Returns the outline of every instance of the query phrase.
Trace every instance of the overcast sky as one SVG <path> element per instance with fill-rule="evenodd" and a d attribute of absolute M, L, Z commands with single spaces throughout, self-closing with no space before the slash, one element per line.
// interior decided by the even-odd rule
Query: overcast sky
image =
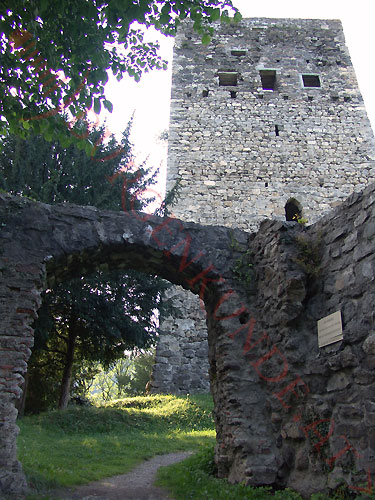
<path fill-rule="evenodd" d="M 233 0 L 234 5 L 238 7 L 244 17 L 301 18 L 338 19 L 342 21 L 346 40 L 372 126 L 375 130 L 374 50 L 375 46 L 373 34 L 374 28 L 374 2 L 369 0 L 360 0 L 349 2 L 345 0 L 315 0 L 307 2 L 299 0 L 267 0 L 259 3 L 252 0 Z M 106 89 L 114 105 L 114 111 L 107 119 L 108 128 L 112 132 L 117 133 L 124 129 L 127 122 L 134 111 L 134 122 L 132 136 L 137 162 L 147 161 L 154 166 L 160 166 L 165 172 L 166 160 L 166 143 L 157 139 L 161 133 L 168 128 L 171 72 L 171 63 L 167 71 L 153 71 L 143 76 L 140 83 L 136 83 L 128 78 L 109 84 Z M 160 40 L 162 56 L 172 62 L 173 39 L 165 38 Z M 154 39 L 151 32 L 150 39 Z"/>

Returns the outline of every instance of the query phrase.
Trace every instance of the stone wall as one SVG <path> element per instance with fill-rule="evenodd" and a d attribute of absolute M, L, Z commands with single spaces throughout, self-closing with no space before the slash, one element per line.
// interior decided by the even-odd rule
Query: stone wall
<path fill-rule="evenodd" d="M 16 403 L 22 394 L 21 390 L 33 341 L 33 331 L 31 326 L 37 315 L 42 290 L 58 282 L 75 276 L 114 269 L 140 269 L 151 274 L 157 274 L 177 285 L 183 286 L 198 294 L 202 285 L 199 274 L 209 267 L 211 262 L 217 260 L 228 263 L 221 269 L 224 274 L 230 273 L 230 252 L 227 229 L 214 227 L 208 236 L 206 229 L 196 224 L 184 224 L 177 219 L 165 220 L 145 214 L 101 211 L 93 207 L 82 207 L 66 204 L 52 206 L 0 193 L 0 426 L 0 499 L 14 500 L 24 497 L 26 482 L 16 454 L 16 437 L 18 433 Z M 180 268 L 181 255 L 187 235 L 193 240 L 184 254 L 190 264 Z M 218 277 L 216 269 L 204 273 L 204 280 L 214 280 Z"/>
<path fill-rule="evenodd" d="M 295 222 L 264 221 L 256 234 L 218 226 L 212 227 L 132 213 L 100 211 L 92 207 L 79 207 L 65 204 L 50 206 L 0 194 L 0 269 L 1 273 L 0 320 L 2 327 L 0 338 L 0 494 L 20 499 L 26 483 L 16 456 L 15 440 L 17 433 L 15 406 L 32 344 L 31 322 L 37 313 L 42 288 L 78 273 L 88 273 L 96 270 L 133 268 L 156 274 L 202 297 L 207 315 L 210 382 L 214 399 L 217 436 L 216 459 L 219 475 L 232 481 L 255 485 L 290 486 L 306 496 L 313 492 L 331 489 L 342 483 L 350 488 L 362 488 L 371 493 L 375 472 L 375 317 L 373 306 L 375 295 L 375 184 L 360 193 L 355 193 L 342 205 L 309 228 Z M 342 315 L 343 340 L 319 349 L 316 321 L 339 309 Z"/>
<path fill-rule="evenodd" d="M 205 47 L 188 23 L 181 29 L 176 39 L 174 52 L 168 158 L 167 186 L 171 187 L 178 178 L 181 182 L 181 195 L 173 213 L 180 218 L 206 224 L 219 224 L 255 232 L 264 218 L 285 220 L 285 204 L 292 198 L 300 205 L 302 216 L 312 223 L 354 191 L 361 190 L 375 179 L 375 152 L 374 139 L 345 42 L 341 22 L 330 20 L 273 19 L 245 19 L 237 24 L 216 26 L 212 42 Z M 185 318 L 199 318 L 199 301 L 187 293 L 176 293 L 179 316 L 161 324 L 160 346 L 178 341 L 182 353 L 184 338 L 187 334 Z M 170 358 L 167 371 L 164 356 L 160 365 L 158 348 L 152 386 L 154 392 L 174 392 L 177 379 L 189 380 L 189 363 L 181 364 L 182 357 Z M 263 90 L 260 71 L 274 70 L 276 78 L 274 90 Z M 305 87 L 301 75 L 312 75 L 319 77 L 320 87 Z M 205 326 L 202 320 L 197 319 L 194 327 L 200 339 Z M 208 366 L 201 364 L 200 377 L 204 378 Z M 234 85 L 219 85 L 228 82 L 233 76 L 237 79 Z M 189 322 L 189 345 L 191 341 L 192 326 Z M 184 391 L 196 390 L 185 385 Z"/>
<path fill-rule="evenodd" d="M 172 185 L 178 177 L 181 181 L 181 195 L 175 211 L 176 216 L 196 222 L 240 227 L 245 230 L 254 230 L 263 218 L 285 219 L 285 204 L 291 196 L 301 204 L 304 216 L 312 223 L 323 213 L 356 190 L 361 190 L 375 178 L 374 160 L 375 156 L 374 140 L 339 21 L 288 19 L 244 19 L 239 24 L 217 25 L 211 44 L 203 46 L 189 23 L 177 35 L 174 53 L 168 159 L 168 186 Z M 275 71 L 276 79 L 274 90 L 263 89 L 260 72 L 266 69 Z M 304 87 L 301 79 L 304 74 L 318 76 L 321 87 Z M 236 85 L 219 85 L 225 74 L 236 75 Z"/>
<path fill-rule="evenodd" d="M 215 372 L 218 379 L 224 380 L 227 395 L 224 406 L 216 409 L 219 439 L 217 458 L 220 474 L 235 482 L 246 476 L 248 484 L 273 484 L 286 485 L 301 492 L 306 496 L 319 489 L 333 489 L 342 484 L 352 486 L 361 479 L 370 493 L 368 478 L 375 473 L 375 370 L 375 315 L 373 307 L 375 296 L 375 255 L 372 249 L 375 241 L 375 189 L 372 185 L 363 194 L 355 193 L 340 207 L 309 228 L 294 227 L 295 223 L 265 221 L 256 235 L 250 236 L 247 253 L 252 264 L 250 283 L 247 287 L 247 315 L 243 316 L 242 324 L 252 318 L 257 321 L 243 330 L 228 338 L 218 340 Z M 318 347 L 317 320 L 337 311 L 341 311 L 343 327 L 343 340 L 322 348 Z M 242 360 L 239 353 L 237 342 L 242 349 Z M 261 431 L 268 439 L 260 439 Z"/>
<path fill-rule="evenodd" d="M 205 320 L 206 316 L 204 308 L 200 303 L 199 298 L 180 287 L 171 287 L 166 294 L 168 299 L 172 301 L 174 312 L 163 320 L 160 327 L 156 355 L 156 363 L 153 370 L 151 389 L 151 393 L 169 393 L 173 394 L 210 393 L 207 335 L 207 329 Z"/>

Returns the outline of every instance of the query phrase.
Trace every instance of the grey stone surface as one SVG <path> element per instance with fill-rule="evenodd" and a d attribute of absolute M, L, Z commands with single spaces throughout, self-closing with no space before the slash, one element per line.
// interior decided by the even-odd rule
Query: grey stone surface
<path fill-rule="evenodd" d="M 172 186 L 176 178 L 181 180 L 181 196 L 175 211 L 177 217 L 201 223 L 240 227 L 245 230 L 254 230 L 265 217 L 285 220 L 285 203 L 293 197 L 301 204 L 303 216 L 314 222 L 325 212 L 353 192 L 362 190 L 368 183 L 375 180 L 375 153 L 373 136 L 345 42 L 341 22 L 332 20 L 271 19 L 243 19 L 239 24 L 225 25 L 217 23 L 211 44 L 203 46 L 189 23 L 177 35 L 174 53 L 168 160 L 168 185 Z M 262 89 L 260 72 L 267 68 L 277 72 L 274 91 Z M 229 70 L 238 73 L 237 86 L 220 86 L 220 72 Z M 320 87 L 303 87 L 302 74 L 316 74 L 320 80 Z"/>
<path fill-rule="evenodd" d="M 285 205 L 292 197 L 301 205 L 302 216 L 312 223 L 354 191 L 361 190 L 375 178 L 375 144 L 344 38 L 341 22 L 331 20 L 268 19 L 245 19 L 235 25 L 216 25 L 211 44 L 203 46 L 189 24 L 183 25 L 177 35 L 174 52 L 168 158 L 167 185 L 170 189 L 178 178 L 181 183 L 181 194 L 173 212 L 179 218 L 205 224 L 217 224 L 254 231 L 266 217 L 285 221 Z M 199 340 L 206 328 L 198 299 L 185 292 L 175 290 L 174 295 L 178 314 L 161 323 L 160 349 L 170 344 L 179 346 L 176 356 L 168 356 L 168 371 L 165 367 L 166 358 L 157 351 L 152 384 L 152 392 L 199 392 L 208 388 L 207 379 L 208 363 L 198 356 L 199 362 L 192 365 L 182 353 L 191 346 L 195 330 Z M 353 267 L 348 267 L 333 281 L 326 282 L 327 290 L 339 291 L 353 285 L 355 279 Z M 332 257 L 351 251 L 357 243 L 357 235 L 354 231 L 346 236 L 340 247 L 335 246 Z M 276 84 L 273 90 L 263 90 L 260 74 L 266 68 L 276 71 Z M 238 74 L 237 85 L 220 87 L 220 73 L 230 71 Z M 320 88 L 302 87 L 302 74 L 318 74 L 321 84 Z M 361 262 L 356 270 L 371 279 L 374 271 L 371 262 Z M 355 261 L 372 249 L 370 245 L 356 249 Z M 203 382 L 198 388 L 190 385 L 193 372 Z M 304 295 L 304 290 L 293 287 L 291 282 L 288 293 Z M 336 227 L 332 237 L 341 237 L 346 228 Z M 374 234 L 374 225 L 368 225 L 365 237 Z M 195 327 L 184 325 L 184 317 L 195 322 Z M 363 223 L 364 214 L 359 214 L 356 227 Z"/>
<path fill-rule="evenodd" d="M 256 234 L 219 226 L 207 226 L 151 216 L 144 220 L 139 213 L 102 212 L 91 207 L 64 205 L 51 206 L 0 194 L 0 325 L 0 492 L 14 498 L 21 497 L 25 489 L 25 480 L 16 457 L 15 439 L 17 434 L 15 402 L 18 398 L 33 340 L 31 324 L 37 313 L 42 288 L 78 273 L 87 273 L 99 268 L 116 269 L 134 268 L 160 275 L 202 297 L 206 312 L 211 389 L 214 397 L 217 436 L 216 461 L 220 477 L 252 485 L 267 484 L 292 487 L 306 496 L 337 484 L 337 474 L 342 470 L 342 481 L 351 486 L 367 484 L 368 474 L 374 475 L 375 359 L 371 346 L 375 317 L 373 306 L 375 297 L 374 277 L 361 273 L 362 266 L 375 269 L 375 235 L 367 236 L 375 218 L 375 185 L 370 185 L 364 192 L 351 195 L 346 202 L 307 229 L 296 223 L 264 221 Z M 318 349 L 317 320 L 341 309 L 343 326 L 343 341 Z M 352 268 L 354 279 L 350 286 L 336 290 L 329 287 L 347 268 Z M 236 271 L 239 262 L 251 263 L 250 280 L 240 280 Z M 340 253 L 336 251 L 351 234 L 357 235 L 355 245 Z M 187 240 L 191 243 L 184 254 L 183 247 Z"/>
<path fill-rule="evenodd" d="M 189 394 L 202 393 L 208 393 L 210 389 L 206 316 L 205 310 L 198 297 L 180 287 L 172 287 L 167 294 L 167 298 L 172 301 L 174 310 L 172 314 L 162 320 L 159 331 L 159 337 L 156 352 L 156 358 L 151 381 L 151 393 Z"/>
<path fill-rule="evenodd" d="M 274 20 L 255 19 L 222 28 L 218 26 L 212 44 L 204 48 L 188 27 L 178 35 L 175 53 L 169 157 L 169 182 L 181 176 L 182 196 L 175 213 L 194 222 L 157 218 L 135 213 L 114 213 L 64 204 L 53 207 L 0 194 L 0 493 L 18 499 L 27 486 L 16 453 L 15 439 L 17 434 L 15 402 L 18 398 L 33 341 L 32 325 L 40 303 L 40 292 L 47 286 L 76 274 L 102 269 L 136 269 L 157 274 L 203 298 L 209 342 L 201 346 L 203 314 L 196 299 L 196 311 L 186 317 L 182 310 L 192 299 L 175 295 L 181 314 L 167 320 L 166 332 L 183 331 L 183 335 L 163 339 L 158 346 L 159 376 L 155 371 L 153 385 L 180 392 L 207 387 L 207 370 L 203 354 L 208 350 L 210 386 L 214 397 L 217 435 L 216 458 L 219 474 L 233 482 L 293 487 L 304 495 L 336 486 L 341 479 L 350 486 L 367 483 L 368 474 L 375 475 L 375 393 L 374 314 L 375 224 L 375 185 L 363 189 L 374 177 L 374 142 L 338 21 Z M 343 341 L 318 349 L 316 321 L 340 309 L 342 314 Z M 294 197 L 313 226 L 305 228 L 295 222 L 283 222 L 285 203 Z M 260 69 L 276 70 L 275 91 L 261 89 Z M 302 88 L 300 77 L 302 73 L 320 75 L 320 88 Z M 220 73 L 238 72 L 236 87 L 219 86 Z M 218 224 L 207 228 L 197 223 Z"/>

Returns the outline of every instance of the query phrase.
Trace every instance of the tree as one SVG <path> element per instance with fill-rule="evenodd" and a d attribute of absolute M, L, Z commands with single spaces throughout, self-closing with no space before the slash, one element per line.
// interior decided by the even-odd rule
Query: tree
<path fill-rule="evenodd" d="M 158 43 L 145 43 L 142 28 L 152 26 L 164 34 L 173 35 L 181 21 L 186 18 L 193 19 L 195 30 L 202 35 L 202 41 L 208 44 L 213 27 L 209 25 L 220 18 L 223 22 L 230 22 L 229 12 L 233 12 L 235 21 L 241 17 L 230 0 L 64 0 L 55 3 L 44 0 L 4 0 L 1 5 L 0 22 L 3 35 L 0 44 L 2 63 L 0 70 L 0 91 L 2 98 L 0 105 L 0 133 L 12 132 L 25 137 L 28 130 L 42 135 L 47 139 L 58 138 L 65 147 L 75 141 L 89 153 L 93 147 L 82 138 L 74 138 L 69 132 L 61 112 L 67 109 L 72 116 L 83 118 L 86 109 L 93 108 L 98 114 L 102 105 L 111 112 L 113 106 L 105 97 L 104 87 L 108 79 L 108 69 L 120 80 L 126 73 L 138 81 L 142 73 L 154 68 L 166 68 L 166 63 L 158 56 Z"/>
<path fill-rule="evenodd" d="M 134 357 L 133 362 L 133 371 L 129 386 L 128 393 L 131 395 L 141 395 L 146 394 L 146 384 L 150 381 L 153 367 L 155 360 L 155 350 L 149 350 L 149 351 L 140 353 Z"/>
<path fill-rule="evenodd" d="M 155 359 L 155 349 L 144 350 L 140 350 L 136 348 L 125 357 L 116 361 L 107 369 L 100 369 L 97 374 L 93 374 L 92 382 L 89 389 L 80 394 L 85 397 L 99 402 L 108 401 L 128 396 L 146 395 L 146 385 L 150 380 L 151 374 Z"/>
<path fill-rule="evenodd" d="M 64 408 L 68 404 L 72 379 L 83 361 L 90 362 L 100 361 L 105 367 L 123 355 L 124 350 L 139 347 L 148 347 L 153 344 L 157 326 L 156 308 L 161 308 L 161 293 L 167 286 L 165 281 L 133 271 L 121 273 L 99 271 L 93 276 L 79 276 L 68 283 L 60 284 L 45 292 L 35 327 L 35 346 L 30 363 L 29 392 L 34 388 L 41 394 L 31 396 L 30 402 L 39 402 L 43 409 L 51 403 L 51 397 L 47 391 L 55 398 L 57 391 L 51 390 L 51 381 L 60 377 L 59 407 Z M 26 195 L 40 201 L 52 203 L 65 201 L 115 210 L 142 209 L 148 200 L 142 200 L 139 194 L 153 181 L 155 174 L 143 167 L 134 170 L 128 137 L 130 125 L 124 131 L 121 144 L 113 136 L 107 145 L 99 145 L 94 158 L 90 158 L 73 145 L 64 149 L 57 141 L 47 142 L 40 137 L 24 140 L 16 136 L 8 136 L 4 142 L 0 158 L 0 187 L 15 195 Z M 100 135 L 101 130 L 93 130 L 90 135 L 93 141 Z M 44 393 L 40 390 L 46 380 L 49 384 Z M 104 156 L 109 159 L 105 161 L 98 161 Z M 112 152 L 120 152 L 112 157 Z"/>

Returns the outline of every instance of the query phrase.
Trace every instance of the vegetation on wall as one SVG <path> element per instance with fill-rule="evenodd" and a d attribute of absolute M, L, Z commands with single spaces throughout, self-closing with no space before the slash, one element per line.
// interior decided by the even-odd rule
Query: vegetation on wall
<path fill-rule="evenodd" d="M 243 285 L 245 289 L 247 294 L 249 295 L 253 292 L 252 287 L 254 275 L 253 252 L 245 245 L 238 242 L 232 232 L 231 236 L 230 247 L 233 252 L 240 255 L 236 258 L 233 269 L 233 274 L 236 279 Z"/>

